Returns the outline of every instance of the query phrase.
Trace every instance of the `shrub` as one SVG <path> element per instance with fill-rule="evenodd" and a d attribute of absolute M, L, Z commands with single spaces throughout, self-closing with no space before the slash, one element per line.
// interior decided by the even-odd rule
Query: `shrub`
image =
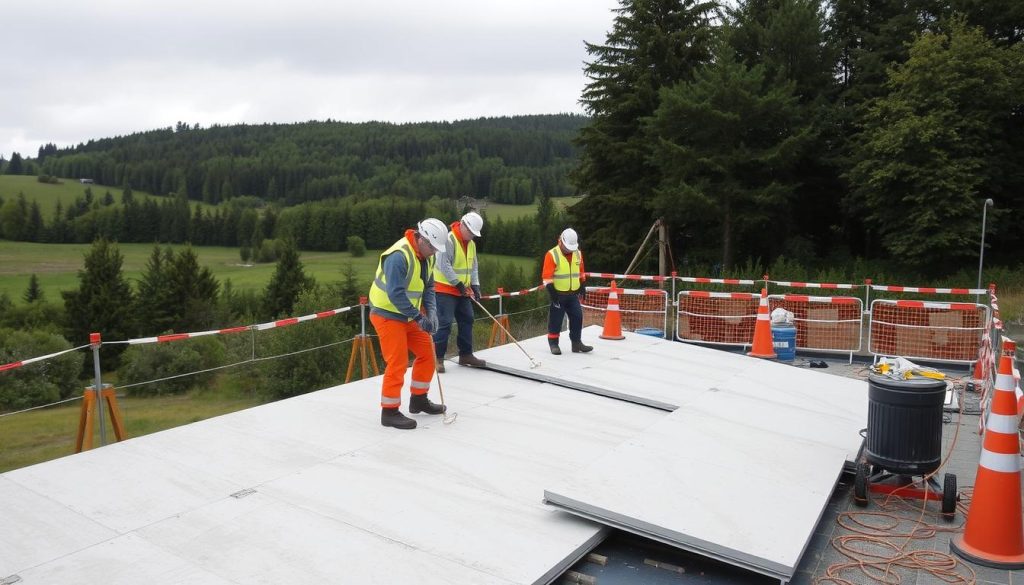
<path fill-rule="evenodd" d="M 364 239 L 359 236 L 349 236 L 346 240 L 346 246 L 352 257 L 363 257 L 366 252 L 366 244 Z"/>
<path fill-rule="evenodd" d="M 342 383 L 346 370 L 351 344 L 342 344 L 265 361 L 260 364 L 260 394 L 269 399 L 280 399 L 321 389 Z M 273 329 L 259 334 L 257 344 L 259 357 L 277 356 L 300 350 L 325 346 L 351 338 L 358 328 L 358 313 L 349 313 L 326 319 L 311 321 L 280 329 Z M 317 286 L 301 293 L 295 305 L 295 314 L 308 314 L 335 306 L 337 299 L 327 287 Z"/>
<path fill-rule="evenodd" d="M 27 365 L 0 374 L 0 408 L 15 410 L 51 403 L 71 396 L 83 388 L 76 378 L 82 366 L 83 353 L 73 352 L 58 357 Z M 0 365 L 57 352 L 72 348 L 71 344 L 60 335 L 43 331 L 19 331 L 11 329 L 0 329 Z"/>
<path fill-rule="evenodd" d="M 149 344 L 133 346 L 126 350 L 122 357 L 122 364 L 118 371 L 119 379 L 126 385 L 204 370 L 225 364 L 225 350 L 222 340 L 216 337 L 201 337 L 192 339 L 168 343 Z M 155 383 L 127 388 L 128 394 L 136 396 L 152 396 L 184 393 L 193 387 L 206 385 L 212 380 L 213 372 L 175 378 Z"/>

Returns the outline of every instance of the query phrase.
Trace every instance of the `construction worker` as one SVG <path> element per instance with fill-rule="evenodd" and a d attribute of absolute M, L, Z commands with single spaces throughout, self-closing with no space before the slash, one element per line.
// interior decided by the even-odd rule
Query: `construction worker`
<path fill-rule="evenodd" d="M 465 366 L 482 367 L 486 365 L 485 361 L 473 356 L 473 334 L 472 330 L 474 318 L 473 299 L 480 300 L 480 290 L 478 264 L 474 237 L 480 237 L 483 224 L 483 218 L 476 212 L 468 212 L 458 221 L 452 223 L 448 236 L 447 250 L 437 255 L 434 272 L 439 322 L 439 326 L 433 337 L 436 354 L 437 372 L 444 373 L 444 357 L 447 349 L 450 330 L 454 319 L 458 326 L 457 345 L 459 354 L 458 363 Z"/>
<path fill-rule="evenodd" d="M 557 245 L 546 253 L 542 273 L 542 281 L 546 288 L 550 298 L 548 332 L 549 347 L 552 354 L 560 355 L 559 339 L 563 315 L 568 315 L 571 350 L 575 353 L 584 353 L 592 351 L 593 347 L 583 344 L 581 338 L 583 316 L 582 307 L 579 298 L 585 291 L 583 284 L 585 276 L 582 253 L 579 249 L 578 234 L 571 228 L 567 228 L 559 236 Z"/>
<path fill-rule="evenodd" d="M 383 378 L 381 404 L 381 425 L 401 429 L 414 429 L 418 423 L 400 412 L 401 394 L 410 351 L 416 356 L 412 368 L 410 413 L 443 414 L 446 406 L 432 403 L 427 396 L 434 369 L 431 334 L 437 331 L 438 321 L 434 288 L 434 254 L 447 248 L 447 229 L 441 220 L 429 218 L 419 222 L 416 229 L 406 230 L 404 236 L 381 254 L 374 280 L 369 290 L 370 319 L 379 337 L 382 354 L 387 364 Z"/>

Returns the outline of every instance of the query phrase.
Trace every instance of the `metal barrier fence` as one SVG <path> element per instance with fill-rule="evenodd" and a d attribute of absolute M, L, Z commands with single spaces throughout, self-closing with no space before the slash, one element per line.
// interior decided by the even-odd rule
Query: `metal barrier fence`
<path fill-rule="evenodd" d="M 667 291 L 658 289 L 626 289 L 616 288 L 621 319 L 621 328 L 626 331 L 636 331 L 641 329 L 656 330 L 660 332 L 662 337 L 668 337 L 669 296 Z M 603 325 L 611 287 L 586 287 L 582 302 L 584 319 L 583 325 Z"/>
<path fill-rule="evenodd" d="M 869 332 L 869 351 L 875 355 L 892 355 L 950 363 L 972 363 L 977 359 L 978 349 L 981 345 L 989 310 L 987 306 L 973 303 L 945 303 L 918 301 L 877 299 L 871 303 L 871 316 Z"/>
<path fill-rule="evenodd" d="M 793 313 L 797 336 L 796 347 L 802 350 L 824 352 L 847 352 L 851 354 L 860 350 L 862 345 L 862 330 L 863 302 L 860 298 L 844 296 L 768 295 L 769 309 L 781 308 Z"/>
<path fill-rule="evenodd" d="M 679 291 L 676 302 L 676 339 L 685 342 L 696 342 L 717 345 L 745 346 L 751 344 L 753 336 L 760 295 L 756 293 L 736 292 Z"/>

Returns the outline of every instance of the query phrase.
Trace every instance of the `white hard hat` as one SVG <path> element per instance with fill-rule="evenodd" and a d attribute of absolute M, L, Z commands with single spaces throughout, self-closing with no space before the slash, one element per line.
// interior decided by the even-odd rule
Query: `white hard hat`
<path fill-rule="evenodd" d="M 571 228 L 567 228 L 560 234 L 559 240 L 565 247 L 568 251 L 575 251 L 579 249 L 578 236 L 575 230 Z"/>
<path fill-rule="evenodd" d="M 417 231 L 419 235 L 427 239 L 431 245 L 436 251 L 441 252 L 445 251 L 447 246 L 447 236 L 448 230 L 444 223 L 435 218 L 427 218 L 417 224 Z"/>
<path fill-rule="evenodd" d="M 461 223 L 466 226 L 473 235 L 477 237 L 481 237 L 481 232 L 483 225 L 483 218 L 477 213 L 472 211 L 465 214 L 461 219 Z"/>

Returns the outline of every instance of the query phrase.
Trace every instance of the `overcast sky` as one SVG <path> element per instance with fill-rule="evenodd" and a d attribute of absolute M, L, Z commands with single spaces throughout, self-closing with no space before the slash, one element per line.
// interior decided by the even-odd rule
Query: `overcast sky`
<path fill-rule="evenodd" d="M 52 0 L 8 3 L 3 8 L 4 32 L 0 40 L 0 154 L 9 159 L 13 151 L 34 158 L 40 146 L 50 141 L 63 148 L 89 140 L 172 126 L 178 121 L 201 125 L 322 120 L 407 122 L 462 119 L 498 115 L 580 112 L 579 97 L 586 80 L 581 69 L 587 57 L 583 42 L 604 43 L 612 24 L 617 0 L 186 0 Z"/>

